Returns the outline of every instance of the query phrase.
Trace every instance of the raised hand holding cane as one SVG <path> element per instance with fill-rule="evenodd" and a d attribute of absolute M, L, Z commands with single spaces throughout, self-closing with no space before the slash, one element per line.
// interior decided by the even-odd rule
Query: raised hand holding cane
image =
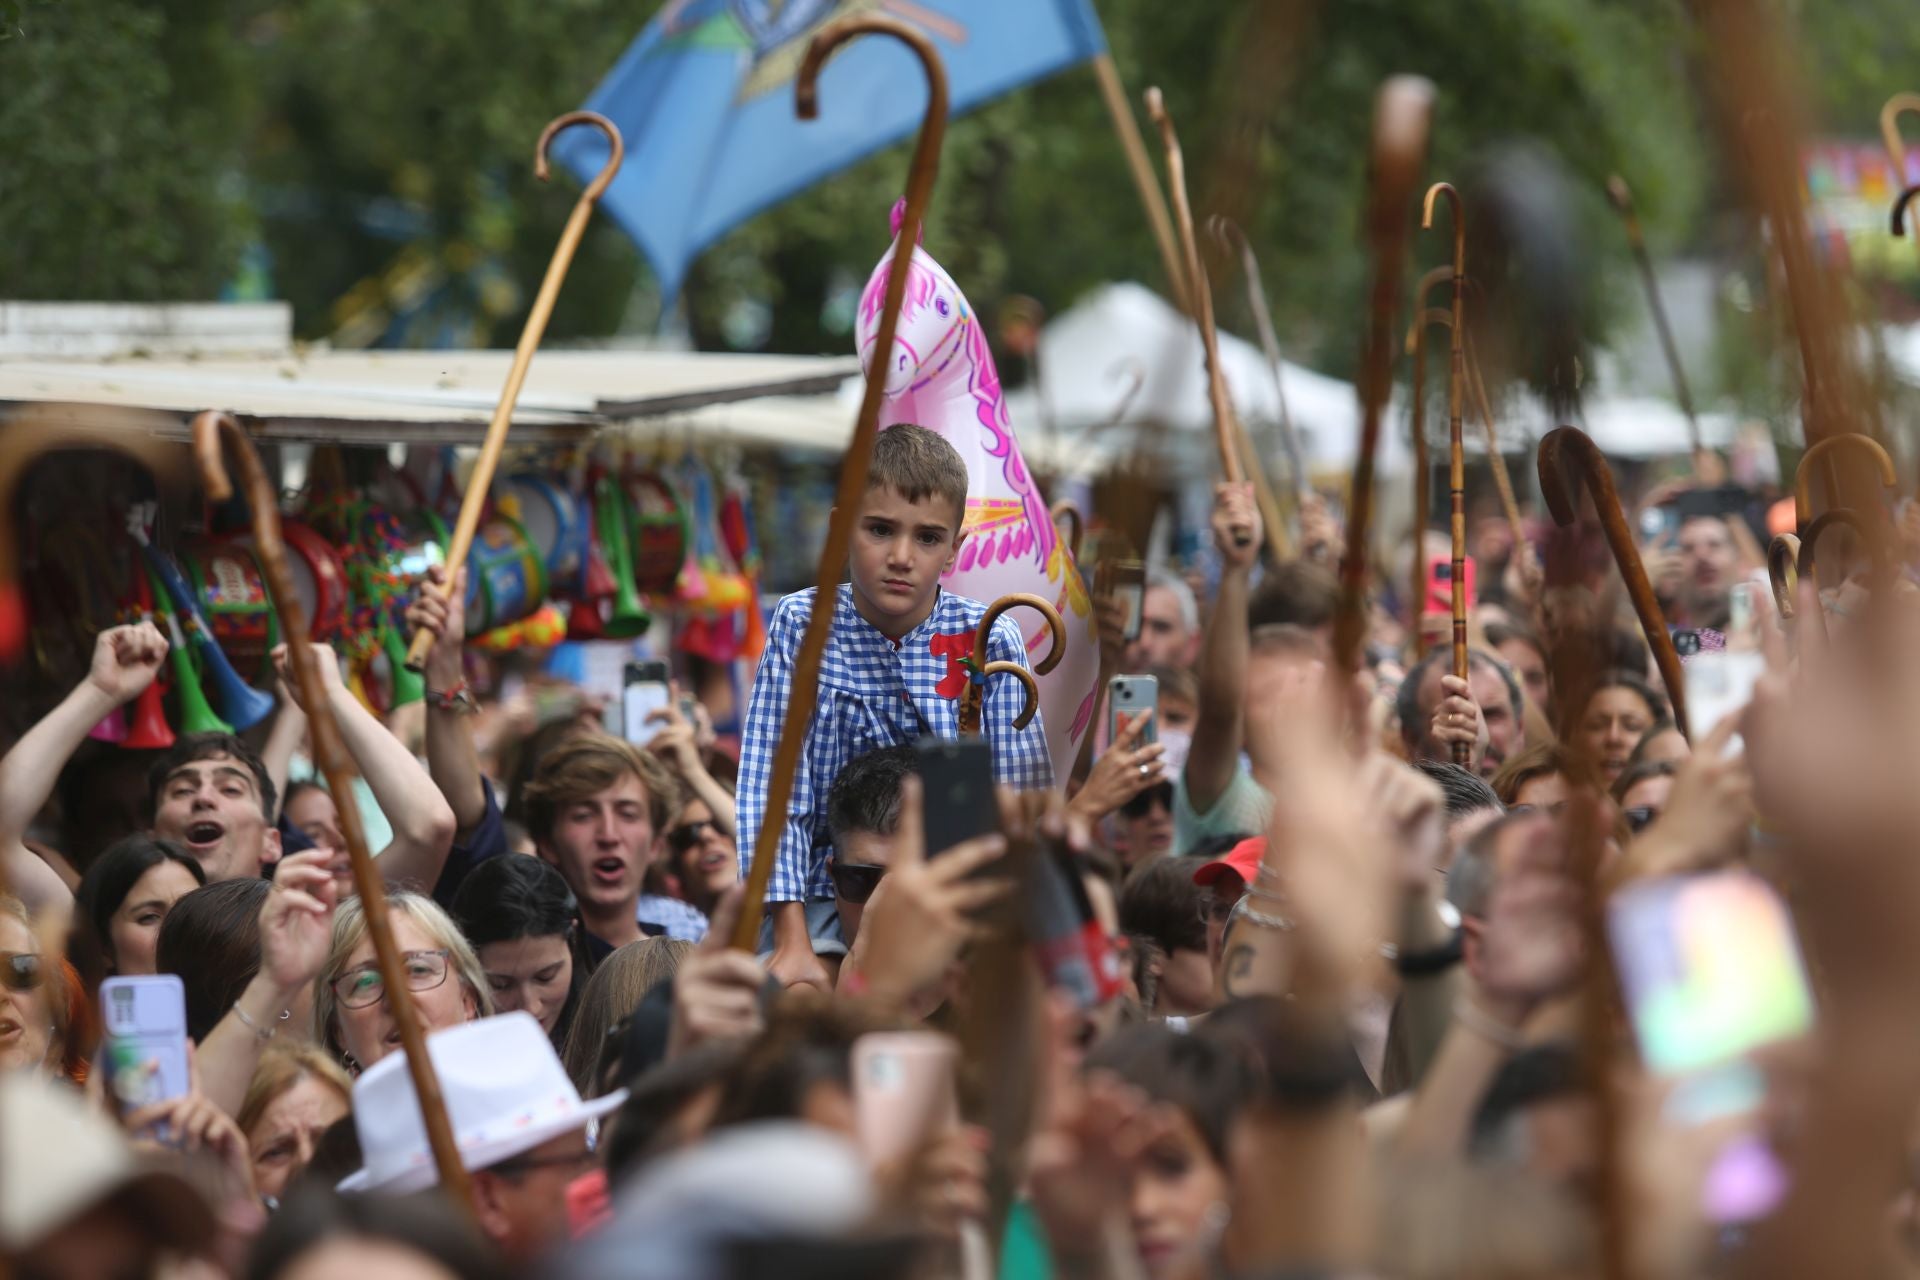
<path fill-rule="evenodd" d="M 550 263 L 522 332 L 507 379 L 465 492 L 445 561 L 449 575 L 463 566 L 486 503 L 518 399 L 532 358 L 539 345 L 561 287 L 582 238 L 594 206 L 614 178 L 623 160 L 623 141 L 617 128 L 605 116 L 577 110 L 554 119 L 541 133 L 536 148 L 535 175 L 544 182 L 549 175 L 547 151 L 553 136 L 574 124 L 590 124 L 608 136 L 611 151 L 607 163 L 579 196 Z M 434 641 L 431 633 L 419 631 L 408 648 L 405 665 L 412 671 L 421 672 Z M 444 598 L 447 587 L 429 588 Z"/>
<path fill-rule="evenodd" d="M 193 421 L 194 454 L 209 498 L 220 503 L 234 493 L 222 453 L 222 435 L 232 444 L 246 484 L 258 558 L 265 573 L 286 640 L 295 688 L 308 717 L 315 759 L 332 795 L 352 797 L 354 770 L 332 708 L 281 535 L 277 493 L 246 433 L 230 414 L 208 412 Z M 470 1182 L 454 1136 L 405 973 L 405 965 L 389 919 L 386 888 L 370 853 L 357 804 L 340 804 L 337 819 L 351 862 L 355 889 L 361 900 L 389 1008 L 398 1030 L 442 1187 L 465 1209 L 473 1209 Z M 431 646 L 432 634 L 420 633 Z"/>
<path fill-rule="evenodd" d="M 1431 186 L 1425 196 L 1422 228 L 1432 229 L 1436 198 L 1444 193 L 1452 207 L 1453 236 L 1452 295 L 1449 380 L 1449 465 L 1451 576 L 1452 663 L 1454 678 L 1464 684 L 1468 675 L 1464 568 L 1465 548 L 1463 401 L 1465 378 L 1464 355 L 1465 230 L 1463 205 L 1455 187 L 1442 181 Z M 1454 740 L 1451 750 L 1453 763 L 1465 767 L 1471 762 L 1472 744 Z"/>

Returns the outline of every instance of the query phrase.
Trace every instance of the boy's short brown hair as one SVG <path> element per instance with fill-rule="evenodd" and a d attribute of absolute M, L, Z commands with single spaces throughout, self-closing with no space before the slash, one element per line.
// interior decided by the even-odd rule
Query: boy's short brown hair
<path fill-rule="evenodd" d="M 649 820 L 656 834 L 662 834 L 680 805 L 680 785 L 675 775 L 658 758 L 608 734 L 594 733 L 568 740 L 550 751 L 540 762 L 524 793 L 527 830 L 536 842 L 549 841 L 558 814 L 565 806 L 585 800 L 618 783 L 627 772 L 638 776 L 646 790 Z"/>
<path fill-rule="evenodd" d="M 874 444 L 867 485 L 869 489 L 887 487 L 913 503 L 936 497 L 952 502 L 956 512 L 955 533 L 965 518 L 968 481 L 966 466 L 958 451 L 937 432 L 914 424 L 900 422 L 880 432 Z"/>

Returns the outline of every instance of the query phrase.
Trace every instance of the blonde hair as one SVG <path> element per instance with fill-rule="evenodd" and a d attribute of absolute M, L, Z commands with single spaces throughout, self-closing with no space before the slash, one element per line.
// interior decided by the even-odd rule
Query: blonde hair
<path fill-rule="evenodd" d="M 265 1047 L 235 1119 L 239 1131 L 249 1138 L 268 1106 L 303 1080 L 312 1079 L 336 1090 L 344 1102 L 351 1106 L 351 1080 L 337 1062 L 315 1044 L 303 1041 L 275 1040 Z"/>
<path fill-rule="evenodd" d="M 563 1058 L 567 1070 L 583 1097 L 592 1098 L 605 1092 L 596 1076 L 615 1020 L 627 1018 L 656 985 L 673 980 L 692 943 L 664 938 L 647 938 L 621 946 L 601 964 L 588 981 L 566 1041 Z"/>
<path fill-rule="evenodd" d="M 369 935 L 363 902 L 356 896 L 341 904 L 335 912 L 329 956 L 314 981 L 312 1039 L 340 1062 L 348 1059 L 337 1028 L 338 1003 L 331 985 L 343 973 L 347 960 Z M 495 1011 L 484 971 L 474 951 L 448 914 L 431 899 L 411 891 L 393 891 L 387 894 L 388 911 L 409 916 L 439 947 L 449 951 L 449 964 L 475 1006 L 475 1018 L 490 1017 Z"/>
<path fill-rule="evenodd" d="M 561 808 L 588 799 L 619 783 L 625 774 L 637 775 L 646 792 L 649 819 L 655 835 L 662 834 L 681 804 L 681 787 L 675 774 L 654 755 L 604 733 L 594 732 L 564 742 L 550 750 L 541 760 L 534 775 L 524 789 L 524 812 L 528 831 L 538 843 L 549 842 Z"/>

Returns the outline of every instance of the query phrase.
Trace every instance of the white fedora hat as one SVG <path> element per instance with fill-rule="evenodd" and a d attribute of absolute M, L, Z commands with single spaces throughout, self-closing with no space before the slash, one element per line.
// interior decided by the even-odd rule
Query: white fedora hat
<path fill-rule="evenodd" d="M 525 1012 L 513 1012 L 430 1033 L 427 1044 L 463 1163 L 471 1172 L 485 1169 L 604 1116 L 626 1100 L 625 1089 L 584 1104 L 537 1020 Z M 360 1076 L 353 1088 L 353 1115 L 365 1166 L 337 1184 L 341 1192 L 381 1190 L 403 1193 L 430 1187 L 439 1179 L 403 1050 L 384 1057 Z"/>

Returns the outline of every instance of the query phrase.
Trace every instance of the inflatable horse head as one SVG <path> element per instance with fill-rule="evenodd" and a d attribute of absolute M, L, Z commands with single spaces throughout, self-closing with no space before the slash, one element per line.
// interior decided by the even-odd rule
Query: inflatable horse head
<path fill-rule="evenodd" d="M 997 372 L 976 312 L 954 279 L 920 246 L 916 246 L 894 343 L 885 360 L 885 395 L 879 423 L 884 427 L 907 421 L 936 431 L 954 446 L 968 467 L 969 489 L 963 528 L 967 536 L 953 569 L 941 580 L 946 589 L 988 603 L 1008 593 L 1031 592 L 1052 601 L 1067 625 L 1068 657 L 1040 681 L 1042 706 L 1056 777 L 1064 778 L 1090 725 L 1098 665 L 1091 600 L 1075 563 L 1055 530 L 1046 503 L 1025 466 L 1005 404 Z M 864 366 L 870 368 L 893 257 L 891 247 L 869 279 L 858 308 L 858 349 Z M 1015 613 L 1032 648 L 1050 643 L 1048 627 L 1037 618 Z M 904 206 L 896 204 L 891 221 L 895 238 L 899 236 Z"/>

